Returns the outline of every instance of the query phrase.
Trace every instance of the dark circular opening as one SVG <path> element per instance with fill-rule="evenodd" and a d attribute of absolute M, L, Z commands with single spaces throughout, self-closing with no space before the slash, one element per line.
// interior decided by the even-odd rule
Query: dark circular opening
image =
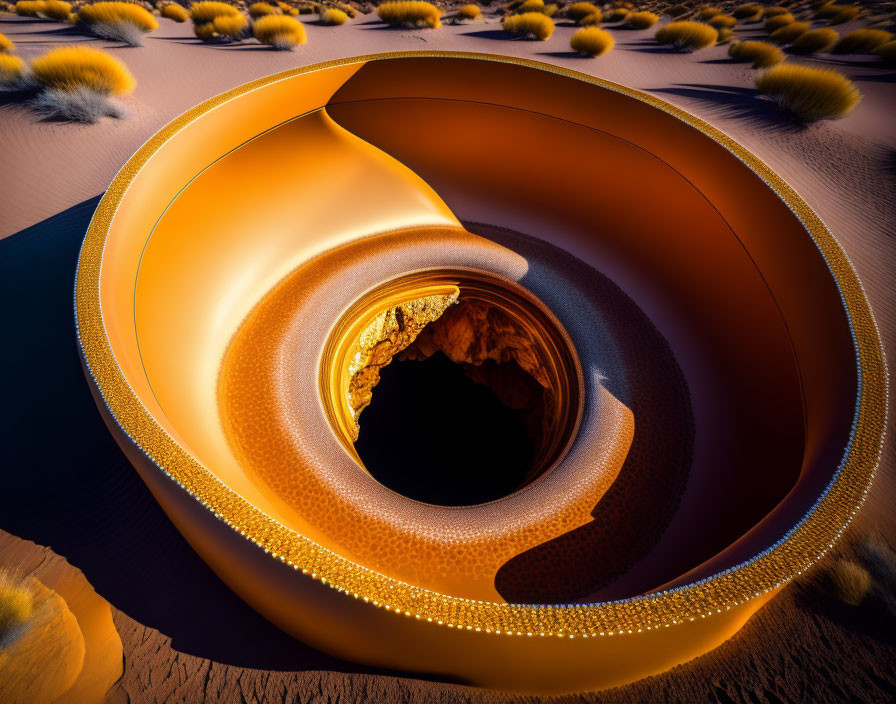
<path fill-rule="evenodd" d="M 409 498 L 438 505 L 473 505 L 499 499 L 516 491 L 530 482 L 535 454 L 526 418 L 543 405 L 541 388 L 514 362 L 492 363 L 469 368 L 453 362 L 441 351 L 423 360 L 395 359 L 383 368 L 370 405 L 365 410 L 355 448 L 367 471 L 382 484 Z"/>

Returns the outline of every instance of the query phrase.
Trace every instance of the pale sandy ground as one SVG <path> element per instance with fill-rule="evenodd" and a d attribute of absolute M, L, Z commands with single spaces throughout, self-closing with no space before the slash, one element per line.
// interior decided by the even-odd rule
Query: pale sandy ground
<path fill-rule="evenodd" d="M 44 404 L 29 405 L 34 385 L 49 399 L 59 390 L 39 381 L 16 380 L 10 397 L 23 408 L 8 408 L 12 428 L 71 421 L 93 444 L 65 451 L 76 468 L 94 459 L 107 465 L 90 469 L 107 501 L 135 499 L 128 515 L 140 511 L 164 538 L 158 557 L 186 554 L 172 528 L 156 523 L 159 513 L 140 485 L 121 473 L 129 470 L 89 411 L 78 374 L 70 326 L 70 290 L 78 235 L 55 226 L 76 222 L 83 227 L 96 201 L 122 164 L 157 129 L 201 100 L 257 77 L 324 60 L 383 51 L 431 49 L 500 53 L 554 63 L 654 93 L 704 119 L 741 142 L 785 178 L 822 217 L 847 250 L 866 287 L 888 350 L 896 345 L 896 303 L 890 277 L 896 263 L 896 122 L 893 118 L 896 73 L 858 58 L 808 60 L 816 65 L 834 65 L 855 79 L 865 98 L 847 119 L 796 130 L 752 91 L 752 69 L 728 62 L 724 46 L 689 55 L 666 52 L 651 41 L 652 32 L 616 31 L 616 50 L 596 60 L 578 58 L 568 51 L 572 28 L 560 26 L 547 43 L 504 39 L 495 21 L 420 31 L 383 29 L 369 15 L 339 29 L 308 25 L 309 43 L 291 53 L 274 52 L 251 42 L 233 46 L 205 46 L 193 40 L 190 27 L 163 20 L 141 48 L 120 48 L 108 41 L 90 42 L 123 58 L 139 80 L 135 94 L 126 100 L 130 118 L 89 127 L 38 121 L 24 106 L 0 99 L 0 236 L 15 235 L 2 252 L 51 266 L 32 278 L 9 263 L 3 299 L 55 316 L 60 332 L 46 333 L 25 313 L 12 312 L 5 334 L 35 337 L 26 353 L 52 356 L 78 404 L 57 398 L 54 405 L 79 416 L 56 415 Z M 869 664 L 894 658 L 893 636 L 862 626 L 859 630 L 823 609 L 794 610 L 795 595 L 777 599 L 725 648 L 677 673 L 600 697 L 595 701 L 827 701 L 872 700 L 894 692 L 893 678 Z M 293 668 L 278 664 L 232 667 L 193 657 L 205 653 L 203 647 L 162 643 L 158 632 L 119 613 L 115 618 L 131 663 L 120 686 L 135 701 L 192 701 L 269 696 L 277 701 L 374 698 L 381 701 L 484 699 L 483 695 L 408 679 L 372 676 L 301 651 Z M 106 561 L 80 548 L 82 543 L 10 501 L 0 500 L 0 528 L 51 545 L 83 569 L 102 595 L 144 624 L 152 621 L 166 635 L 177 629 L 120 586 L 142 573 L 125 547 L 119 556 L 112 516 L 77 517 L 88 524 L 96 547 L 106 549 Z M 26 58 L 58 45 L 87 41 L 63 25 L 2 17 L 0 31 L 15 41 Z M 896 472 L 892 434 L 863 519 L 896 540 Z M 185 616 L 202 612 L 202 595 L 193 594 L 186 579 L 181 589 Z M 161 561 L 145 575 L 146 583 L 163 585 L 175 577 Z M 11 449 L 12 460 L 34 461 L 34 440 Z M 2 357 L 22 366 L 30 360 L 9 344 Z M 841 653 L 852 653 L 851 668 L 836 669 Z M 22 479 L 32 492 L 51 491 L 34 480 Z M 140 643 L 154 651 L 142 667 Z M 780 645 L 782 632 L 792 633 L 792 648 Z M 62 449 L 44 448 L 44 452 L 62 459 Z M 118 482 L 127 482 L 129 495 L 122 496 Z M 83 203 L 58 219 L 47 219 Z M 104 562 L 117 564 L 115 576 Z"/>

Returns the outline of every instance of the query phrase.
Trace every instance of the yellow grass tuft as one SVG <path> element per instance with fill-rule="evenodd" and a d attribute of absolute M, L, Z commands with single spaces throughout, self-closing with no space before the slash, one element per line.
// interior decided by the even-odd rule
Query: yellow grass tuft
<path fill-rule="evenodd" d="M 587 16 L 596 15 L 600 18 L 601 14 L 601 10 L 596 6 L 589 2 L 575 2 L 566 7 L 565 12 L 565 16 L 569 19 L 578 23 Z"/>
<path fill-rule="evenodd" d="M 64 0 L 45 0 L 43 14 L 49 18 L 61 22 L 68 22 L 69 18 L 72 13 L 72 5 Z"/>
<path fill-rule="evenodd" d="M 474 20 L 479 19 L 482 15 L 480 8 L 474 4 L 468 4 L 458 8 L 458 14 L 460 18 L 468 20 Z"/>
<path fill-rule="evenodd" d="M 810 29 L 810 22 L 793 22 L 785 26 L 776 30 L 770 34 L 770 39 L 775 42 L 782 45 L 792 44 L 797 38 Z"/>
<path fill-rule="evenodd" d="M 806 122 L 813 122 L 844 117 L 857 105 L 861 98 L 860 92 L 852 82 L 840 73 L 833 70 L 785 64 L 770 69 L 756 78 L 756 85 L 759 90 L 775 98 L 783 110 L 793 114 Z"/>
<path fill-rule="evenodd" d="M 736 18 L 740 20 L 753 21 L 760 19 L 764 13 L 763 6 L 753 3 L 736 6 L 731 14 Z"/>
<path fill-rule="evenodd" d="M 15 52 L 15 43 L 0 32 L 0 54 L 5 53 L 11 53 Z"/>
<path fill-rule="evenodd" d="M 108 95 L 123 95 L 131 92 L 136 85 L 136 81 L 123 62 L 109 54 L 100 50 L 84 46 L 70 46 L 53 50 L 34 60 L 31 66 L 32 72 L 36 80 L 45 87 L 63 90 L 74 90 L 80 88 L 85 88 Z"/>
<path fill-rule="evenodd" d="M 161 16 L 179 23 L 183 23 L 190 19 L 190 14 L 184 7 L 176 3 L 168 3 L 161 8 Z"/>
<path fill-rule="evenodd" d="M 704 21 L 709 19 L 722 12 L 720 7 L 706 7 L 698 11 L 696 16 L 699 20 Z"/>
<path fill-rule="evenodd" d="M 732 40 L 734 36 L 734 31 L 730 28 L 726 28 L 722 27 L 724 28 L 718 29 L 718 35 L 717 44 L 726 44 Z"/>
<path fill-rule="evenodd" d="M 765 29 L 770 33 L 788 25 L 796 20 L 788 11 L 768 18 L 765 23 Z"/>
<path fill-rule="evenodd" d="M 235 6 L 215 0 L 203 0 L 192 5 L 190 9 L 190 17 L 193 22 L 198 25 L 212 22 L 217 16 L 234 15 L 241 13 Z"/>
<path fill-rule="evenodd" d="M 194 25 L 194 32 L 197 38 L 208 43 L 219 36 L 215 30 L 213 21 Z"/>
<path fill-rule="evenodd" d="M 534 38 L 540 40 L 546 40 L 552 36 L 554 29 L 554 23 L 552 19 L 541 13 L 535 12 L 526 13 L 511 15 L 504 18 L 503 23 L 503 29 L 510 33 Z"/>
<path fill-rule="evenodd" d="M 767 68 L 781 63 L 786 59 L 783 53 L 777 46 L 760 41 L 743 41 L 732 44 L 729 49 L 729 54 L 735 61 L 749 61 L 753 63 L 754 68 Z"/>
<path fill-rule="evenodd" d="M 676 21 L 668 24 L 657 31 L 655 35 L 656 40 L 662 44 L 672 45 L 681 50 L 693 51 L 713 46 L 718 40 L 718 31 L 707 24 L 693 21 Z"/>
<path fill-rule="evenodd" d="M 832 48 L 831 52 L 837 54 L 867 54 L 872 53 L 878 48 L 889 41 L 893 40 L 893 34 L 887 31 L 878 29 L 860 29 L 843 35 Z"/>
<path fill-rule="evenodd" d="M 603 17 L 603 21 L 610 23 L 622 22 L 626 20 L 630 14 L 630 11 L 626 8 L 622 7 L 618 7 L 613 9 Z"/>
<path fill-rule="evenodd" d="M 891 65 L 896 65 L 896 41 L 890 41 L 876 49 L 874 53 L 878 55 L 884 63 Z"/>
<path fill-rule="evenodd" d="M 599 12 L 585 16 L 576 23 L 580 26 L 592 26 L 600 24 L 602 20 L 602 16 Z"/>
<path fill-rule="evenodd" d="M 515 12 L 519 13 L 534 12 L 543 12 L 545 4 L 542 0 L 525 0 L 516 8 Z"/>
<path fill-rule="evenodd" d="M 33 613 L 33 594 L 31 588 L 25 583 L 7 570 L 3 569 L 0 573 L 0 650 L 4 649 L 10 645 L 25 628 Z"/>
<path fill-rule="evenodd" d="M 218 35 L 233 40 L 237 40 L 242 39 L 245 35 L 248 21 L 245 15 L 240 14 L 234 15 L 225 15 L 216 17 L 211 23 L 215 31 Z"/>
<path fill-rule="evenodd" d="M 600 56 L 607 53 L 613 48 L 615 41 L 611 33 L 597 27 L 586 27 L 576 31 L 572 36 L 570 42 L 571 48 L 581 54 L 592 57 Z"/>
<path fill-rule="evenodd" d="M 265 2 L 257 2 L 249 5 L 248 10 L 250 16 L 255 19 L 268 15 L 281 14 L 281 10 L 277 7 Z"/>
<path fill-rule="evenodd" d="M 828 573 L 832 593 L 839 600 L 852 606 L 858 606 L 862 603 L 869 591 L 872 583 L 871 576 L 865 568 L 852 560 L 839 559 L 829 568 Z"/>
<path fill-rule="evenodd" d="M 437 28 L 441 26 L 441 11 L 433 4 L 420 0 L 397 0 L 384 3 L 377 7 L 377 12 L 380 19 L 391 25 L 407 26 L 417 28 Z"/>
<path fill-rule="evenodd" d="M 709 25 L 717 29 L 728 28 L 734 27 L 737 23 L 737 19 L 731 15 L 721 14 L 717 14 L 708 21 Z"/>
<path fill-rule="evenodd" d="M 25 76 L 26 65 L 23 59 L 13 54 L 7 53 L 0 53 L 0 86 L 11 87 L 18 87 Z"/>
<path fill-rule="evenodd" d="M 627 24 L 634 29 L 646 29 L 653 26 L 659 19 L 658 15 L 647 11 L 641 11 L 629 14 Z"/>
<path fill-rule="evenodd" d="M 99 24 L 113 24 L 125 23 L 133 25 L 143 32 L 147 32 L 158 28 L 158 23 L 154 16 L 147 10 L 135 3 L 110 1 L 81 6 L 77 13 L 77 21 L 88 25 Z"/>
<path fill-rule="evenodd" d="M 37 17 L 45 10 L 45 3 L 41 0 L 20 0 L 15 4 L 16 15 L 28 17 Z"/>
<path fill-rule="evenodd" d="M 291 50 L 297 45 L 306 43 L 307 37 L 304 25 L 298 20 L 292 17 L 280 15 L 268 15 L 258 19 L 254 26 L 254 36 L 259 42 L 280 50 Z"/>
<path fill-rule="evenodd" d="M 828 28 L 820 28 L 806 31 L 797 38 L 792 44 L 793 51 L 803 54 L 812 54 L 828 50 L 835 45 L 839 37 L 839 33 L 835 30 Z"/>
<path fill-rule="evenodd" d="M 842 24 L 851 20 L 858 16 L 860 12 L 860 8 L 856 6 L 845 5 L 841 6 L 837 5 L 833 5 L 828 7 L 831 12 L 828 16 L 830 24 L 835 25 Z"/>
<path fill-rule="evenodd" d="M 334 8 L 327 8 L 319 14 L 320 21 L 324 24 L 329 25 L 343 25 L 348 21 L 349 17 L 344 11 Z"/>
<path fill-rule="evenodd" d="M 764 16 L 768 18 L 781 15 L 790 14 L 789 10 L 785 7 L 781 6 L 773 6 L 765 9 Z"/>

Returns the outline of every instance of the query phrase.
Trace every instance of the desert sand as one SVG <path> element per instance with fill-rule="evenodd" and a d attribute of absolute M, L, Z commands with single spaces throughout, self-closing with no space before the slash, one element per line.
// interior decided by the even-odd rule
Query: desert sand
<path fill-rule="evenodd" d="M 844 246 L 866 288 L 888 352 L 896 342 L 896 300 L 891 274 L 896 264 L 896 123 L 892 118 L 896 73 L 861 57 L 797 59 L 798 63 L 836 67 L 854 79 L 864 97 L 847 119 L 801 128 L 792 125 L 753 89 L 750 66 L 729 62 L 724 45 L 688 55 L 669 51 L 652 41 L 653 31 L 615 30 L 616 49 L 599 59 L 580 58 L 568 50 L 572 27 L 560 23 L 548 42 L 509 39 L 495 19 L 431 30 L 386 29 L 373 15 L 360 15 L 343 28 L 307 24 L 308 43 L 292 52 L 275 52 L 250 40 L 236 45 L 204 45 L 193 38 L 191 25 L 164 20 L 139 49 L 84 38 L 67 25 L 2 16 L 0 27 L 27 59 L 59 45 L 88 42 L 123 59 L 139 81 L 135 92 L 123 101 L 129 117 L 87 126 L 40 121 L 28 108 L 0 93 L 0 238 L 0 287 L 5 345 L 0 346 L 0 363 L 8 370 L 2 423 L 8 468 L 5 491 L 0 492 L 0 529 L 49 547 L 81 570 L 99 594 L 110 602 L 125 654 L 124 675 L 109 695 L 115 701 L 212 701 L 245 700 L 505 701 L 497 695 L 370 670 L 325 656 L 289 639 L 252 612 L 224 587 L 171 526 L 104 428 L 83 379 L 75 347 L 71 292 L 78 247 L 97 200 L 126 159 L 159 128 L 198 102 L 257 77 L 325 60 L 384 51 L 438 50 L 498 53 L 556 64 L 650 92 L 694 114 L 736 139 L 779 173 L 813 207 Z M 618 690 L 589 696 L 589 701 L 885 701 L 896 689 L 891 667 L 896 649 L 893 633 L 798 585 L 787 589 L 722 648 L 673 672 Z M 875 483 L 859 525 L 880 530 L 896 543 L 896 451 L 891 432 Z M 747 25 L 740 38 L 760 38 L 759 25 Z"/>

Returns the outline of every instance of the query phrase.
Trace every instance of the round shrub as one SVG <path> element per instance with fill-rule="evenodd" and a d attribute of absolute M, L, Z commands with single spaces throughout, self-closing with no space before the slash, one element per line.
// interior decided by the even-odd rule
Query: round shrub
<path fill-rule="evenodd" d="M 646 29 L 653 26 L 658 21 L 659 17 L 655 13 L 644 11 L 636 12 L 630 14 L 627 21 L 628 25 L 634 29 Z"/>
<path fill-rule="evenodd" d="M 871 587 L 872 583 L 871 577 L 868 571 L 856 562 L 849 560 L 839 559 L 828 570 L 828 578 L 832 594 L 841 601 L 851 606 L 858 606 L 863 602 Z"/>
<path fill-rule="evenodd" d="M 708 22 L 709 25 L 717 29 L 728 28 L 734 27 L 737 22 L 737 19 L 730 15 L 722 14 L 718 14 L 711 18 Z"/>
<path fill-rule="evenodd" d="M 474 4 L 468 4 L 458 8 L 458 16 L 463 19 L 468 20 L 474 20 L 479 19 L 482 15 L 480 8 Z"/>
<path fill-rule="evenodd" d="M 244 15 L 240 14 L 234 15 L 224 15 L 216 17 L 211 23 L 214 30 L 218 35 L 233 40 L 238 40 L 244 38 L 248 24 L 248 21 Z"/>
<path fill-rule="evenodd" d="M 896 41 L 890 41 L 876 49 L 874 53 L 878 55 L 884 63 L 891 65 L 896 65 Z"/>
<path fill-rule="evenodd" d="M 782 28 L 795 21 L 793 15 L 788 12 L 768 17 L 765 23 L 765 29 L 770 33 Z"/>
<path fill-rule="evenodd" d="M 718 31 L 707 24 L 693 21 L 676 21 L 668 24 L 657 31 L 655 35 L 656 40 L 661 44 L 671 45 L 681 50 L 693 51 L 713 46 L 718 40 Z"/>
<path fill-rule="evenodd" d="M 72 5 L 64 0 L 45 0 L 44 5 L 43 14 L 49 18 L 61 22 L 67 22 L 72 12 Z"/>
<path fill-rule="evenodd" d="M 15 6 L 16 14 L 20 16 L 29 17 L 38 17 L 44 11 L 45 3 L 41 0 L 19 0 Z"/>
<path fill-rule="evenodd" d="M 600 56 L 607 53 L 613 48 L 615 41 L 612 35 L 608 31 L 595 27 L 586 27 L 576 31 L 571 37 L 570 44 L 572 49 L 581 54 L 592 57 Z"/>
<path fill-rule="evenodd" d="M 602 20 L 602 17 L 600 13 L 596 13 L 585 16 L 576 23 L 580 26 L 592 26 L 600 24 Z"/>
<path fill-rule="evenodd" d="M 770 34 L 770 39 L 775 42 L 782 45 L 792 44 L 797 38 L 810 29 L 810 22 L 793 22 L 785 26 L 776 30 Z"/>
<path fill-rule="evenodd" d="M 547 40 L 553 34 L 554 28 L 554 23 L 552 19 L 541 13 L 535 12 L 526 13 L 511 15 L 504 18 L 502 25 L 504 30 L 513 34 L 530 37 L 540 40 Z"/>
<path fill-rule="evenodd" d="M 197 25 L 199 25 L 212 22 L 216 17 L 220 16 L 241 14 L 237 8 L 227 3 L 214 0 L 203 0 L 192 5 L 190 9 L 190 19 Z"/>
<path fill-rule="evenodd" d="M 265 2 L 258 2 L 251 4 L 248 8 L 249 16 L 255 19 L 268 15 L 281 14 L 281 10 Z"/>
<path fill-rule="evenodd" d="M 194 25 L 194 32 L 196 37 L 202 41 L 209 42 L 215 39 L 219 36 L 215 30 L 213 21 Z"/>
<path fill-rule="evenodd" d="M 182 6 L 176 3 L 168 3 L 161 8 L 161 15 L 166 18 L 174 21 L 180 23 L 186 22 L 190 17 L 189 12 Z"/>
<path fill-rule="evenodd" d="M 565 16 L 569 19 L 578 23 L 587 16 L 594 15 L 601 16 L 601 10 L 596 6 L 589 2 L 575 2 L 566 7 L 565 12 Z"/>
<path fill-rule="evenodd" d="M 834 10 L 829 16 L 829 20 L 830 24 L 835 25 L 842 24 L 851 20 L 858 16 L 860 12 L 860 8 L 857 6 L 831 6 L 830 10 Z"/>
<path fill-rule="evenodd" d="M 865 54 L 872 53 L 879 47 L 893 39 L 893 34 L 887 31 L 876 29 L 860 29 L 843 35 L 836 43 L 831 50 L 832 53 L 839 54 Z"/>
<path fill-rule="evenodd" d="M 15 50 L 15 46 L 14 42 L 0 32 L 0 54 L 5 53 L 13 53 Z"/>
<path fill-rule="evenodd" d="M 9 53 L 0 53 L 0 86 L 7 87 L 16 87 L 20 85 L 25 76 L 25 70 L 26 66 L 24 60 L 17 56 Z"/>
<path fill-rule="evenodd" d="M 763 8 L 761 5 L 752 3 L 738 6 L 732 11 L 732 15 L 739 20 L 752 21 L 760 19 L 763 15 Z"/>
<path fill-rule="evenodd" d="M 861 98 L 861 94 L 854 84 L 839 72 L 828 69 L 821 69 L 787 64 L 783 64 L 770 69 L 757 77 L 756 84 L 758 89 L 774 98 L 783 110 L 796 116 L 806 122 L 813 122 L 844 117 L 857 105 Z"/>
<path fill-rule="evenodd" d="M 144 33 L 158 28 L 158 23 L 153 15 L 143 7 L 131 2 L 111 2 L 101 2 L 82 6 L 77 12 L 77 22 L 89 25 L 126 23 L 132 25 Z"/>
<path fill-rule="evenodd" d="M 343 25 L 348 21 L 349 17 L 345 12 L 336 8 L 328 8 L 319 13 L 319 18 L 322 23 L 328 25 Z"/>
<path fill-rule="evenodd" d="M 136 81 L 123 62 L 109 54 L 100 50 L 83 46 L 70 46 L 53 50 L 34 60 L 31 66 L 33 76 L 42 85 L 48 88 L 66 91 L 84 88 L 107 95 L 120 95 L 130 93 L 136 85 Z"/>
<path fill-rule="evenodd" d="M 608 23 L 624 22 L 628 17 L 631 12 L 626 8 L 620 7 L 612 10 L 604 16 L 603 20 Z"/>
<path fill-rule="evenodd" d="M 708 20 L 718 14 L 722 12 L 721 8 L 715 7 L 707 7 L 700 10 L 696 15 L 699 20 L 704 21 Z"/>
<path fill-rule="evenodd" d="M 295 18 L 281 15 L 268 15 L 258 19 L 254 26 L 254 36 L 260 42 L 279 50 L 291 50 L 297 45 L 306 43 L 307 39 L 306 32 L 303 24 Z"/>
<path fill-rule="evenodd" d="M 732 40 L 734 36 L 734 31 L 730 28 L 726 28 L 722 28 L 717 30 L 718 34 L 717 44 L 726 44 Z"/>
<path fill-rule="evenodd" d="M 781 15 L 790 14 L 788 9 L 784 7 L 780 6 L 771 6 L 773 7 L 766 8 L 764 14 L 766 18 L 768 18 Z"/>
<path fill-rule="evenodd" d="M 379 18 L 390 25 L 406 26 L 414 28 L 437 28 L 441 26 L 441 11 L 433 4 L 420 0 L 398 0 L 384 3 L 376 7 Z"/>
<path fill-rule="evenodd" d="M 835 30 L 828 28 L 822 28 L 805 31 L 792 44 L 793 51 L 806 55 L 829 50 L 837 41 L 839 37 L 839 33 Z"/>
<path fill-rule="evenodd" d="M 542 0 L 524 0 L 516 9 L 516 13 L 537 12 L 543 12 L 545 4 Z"/>
<path fill-rule="evenodd" d="M 743 41 L 732 44 L 729 49 L 729 54 L 731 58 L 737 61 L 749 61 L 753 63 L 754 68 L 767 68 L 783 62 L 785 57 L 782 51 L 774 45 L 759 41 Z"/>

